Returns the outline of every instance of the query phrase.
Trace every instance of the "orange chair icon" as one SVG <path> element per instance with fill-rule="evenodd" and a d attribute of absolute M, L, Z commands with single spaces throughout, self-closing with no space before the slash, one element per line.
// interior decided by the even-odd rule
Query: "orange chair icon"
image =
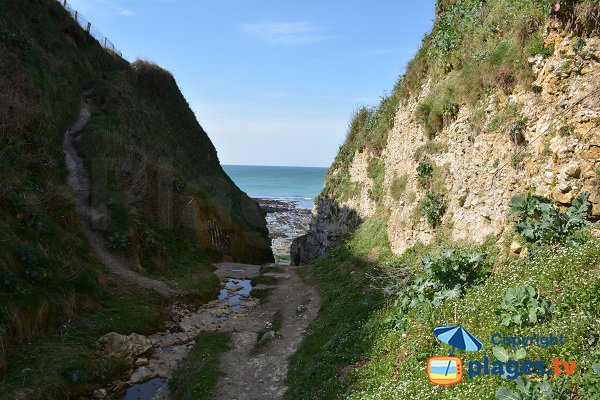
<path fill-rule="evenodd" d="M 426 368 L 429 380 L 434 384 L 443 386 L 455 384 L 462 380 L 462 361 L 459 357 L 443 356 L 435 356 L 428 359 Z"/>

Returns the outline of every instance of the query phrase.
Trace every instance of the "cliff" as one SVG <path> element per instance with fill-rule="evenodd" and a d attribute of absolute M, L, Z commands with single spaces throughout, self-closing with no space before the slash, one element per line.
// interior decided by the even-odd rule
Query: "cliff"
<path fill-rule="evenodd" d="M 599 9 L 597 3 L 588 1 L 566 2 L 557 15 L 548 15 L 549 9 L 535 2 L 513 3 L 499 0 L 490 2 L 468 1 L 438 1 L 438 13 L 432 32 L 425 37 L 421 48 L 389 96 L 378 107 L 356 110 L 346 140 L 326 177 L 326 185 L 316 204 L 309 234 L 294 242 L 291 259 L 305 264 L 324 254 L 325 249 L 356 226 L 356 221 L 382 215 L 388 222 L 387 232 L 393 253 L 399 254 L 416 243 L 429 243 L 437 235 L 478 242 L 490 237 L 500 243 L 514 240 L 508 213 L 511 198 L 515 195 L 530 192 L 550 197 L 563 206 L 568 206 L 577 193 L 588 192 L 593 206 L 592 218 L 600 218 L 600 42 L 597 34 Z M 519 243 L 512 243 L 515 253 L 521 250 Z"/>
<path fill-rule="evenodd" d="M 218 284 L 211 263 L 220 260 L 259 263 L 273 261 L 263 210 L 231 181 L 219 164 L 217 152 L 191 110 L 170 73 L 146 61 L 130 63 L 105 49 L 78 24 L 57 0 L 0 1 L 0 304 L 0 372 L 7 368 L 18 374 L 19 365 L 28 367 L 39 358 L 20 359 L 19 345 L 55 332 L 66 321 L 80 323 L 81 336 L 90 341 L 112 329 L 145 331 L 159 319 L 162 300 L 140 288 L 134 288 L 106 273 L 85 235 L 74 205 L 76 197 L 67 183 L 68 173 L 62 146 L 66 130 L 77 118 L 83 103 L 92 116 L 74 144 L 91 182 L 90 207 L 95 211 L 90 224 L 114 256 L 122 258 L 137 275 L 166 280 L 202 300 L 214 295 Z M 63 339 L 47 357 L 57 357 L 55 365 L 70 362 L 69 340 Z M 9 393 L 7 386 L 17 381 L 10 376 L 0 383 L 0 392 Z M 46 362 L 41 364 L 43 379 L 64 373 L 44 370 Z M 57 378 L 59 387 L 64 378 Z"/>

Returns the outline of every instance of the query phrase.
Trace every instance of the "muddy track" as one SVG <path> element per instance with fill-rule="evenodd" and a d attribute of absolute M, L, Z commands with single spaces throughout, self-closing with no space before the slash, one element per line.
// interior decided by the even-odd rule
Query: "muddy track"
<path fill-rule="evenodd" d="M 74 146 L 74 141 L 84 130 L 91 117 L 91 110 L 87 102 L 83 101 L 80 110 L 79 116 L 72 126 L 66 130 L 63 143 L 66 165 L 69 171 L 68 182 L 74 194 L 75 208 L 80 220 L 83 230 L 98 258 L 104 265 L 108 271 L 120 277 L 129 282 L 145 288 L 154 290 L 168 297 L 186 294 L 186 292 L 171 287 L 164 282 L 144 276 L 134 271 L 132 263 L 114 255 L 109 251 L 105 241 L 101 234 L 93 230 L 91 220 L 100 214 L 88 205 L 90 195 L 90 184 L 89 175 L 85 168 L 81 159 Z"/>

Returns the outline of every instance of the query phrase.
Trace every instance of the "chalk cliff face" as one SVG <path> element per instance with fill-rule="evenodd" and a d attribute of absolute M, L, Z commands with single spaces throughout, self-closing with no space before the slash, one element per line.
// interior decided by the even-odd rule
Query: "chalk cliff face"
<path fill-rule="evenodd" d="M 475 105 L 457 103 L 455 112 L 433 138 L 419 119 L 419 107 L 431 94 L 434 78 L 428 77 L 416 91 L 397 107 L 382 150 L 376 153 L 363 146 L 355 151 L 346 170 L 336 161 L 328 173 L 326 187 L 340 185 L 342 174 L 347 173 L 344 185 L 352 187 L 342 195 L 319 199 L 315 208 L 311 230 L 294 244 L 292 258 L 299 263 L 308 263 L 323 254 L 324 250 L 355 225 L 356 220 L 367 218 L 377 214 L 388 219 L 388 234 L 393 252 L 400 253 L 417 242 L 429 242 L 439 230 L 444 229 L 452 238 L 480 242 L 491 235 L 499 241 L 511 240 L 508 212 L 511 196 L 529 192 L 547 196 L 566 207 L 578 193 L 589 191 L 593 218 L 600 218 L 600 40 L 597 36 L 581 39 L 558 22 L 546 23 L 543 39 L 545 48 L 554 50 L 544 58 L 540 55 L 529 57 L 528 61 L 532 76 L 530 85 L 517 86 L 507 93 L 497 89 Z M 434 187 L 444 205 L 440 219 L 434 227 L 420 211 L 428 193 Z M 433 170 L 428 184 L 419 183 L 419 164 L 429 164 Z M 335 216 L 331 209 L 345 210 L 341 217 Z M 380 165 L 381 173 L 375 174 L 373 165 Z M 583 52 L 577 47 L 583 45 L 587 51 Z"/>

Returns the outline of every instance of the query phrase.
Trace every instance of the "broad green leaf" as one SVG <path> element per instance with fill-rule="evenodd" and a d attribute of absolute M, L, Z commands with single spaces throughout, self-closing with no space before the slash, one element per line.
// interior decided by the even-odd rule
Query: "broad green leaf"
<path fill-rule="evenodd" d="M 541 396 L 542 399 L 547 400 L 551 400 L 553 396 L 553 392 L 551 387 L 550 385 L 547 381 L 545 382 L 544 382 L 539 385 L 539 389 Z"/>
<path fill-rule="evenodd" d="M 525 358 L 527 354 L 525 349 L 521 348 L 515 352 L 515 354 L 514 358 L 517 360 L 521 360 Z"/>
<path fill-rule="evenodd" d="M 502 387 L 496 391 L 496 399 L 499 400 L 522 400 L 520 395 L 517 394 L 508 388 Z"/>
<path fill-rule="evenodd" d="M 506 363 L 509 359 L 509 355 L 508 350 L 502 347 L 498 346 L 494 346 L 492 350 L 493 355 L 500 361 L 504 363 Z"/>
<path fill-rule="evenodd" d="M 522 393 L 526 395 L 529 393 L 529 389 L 530 385 L 528 382 L 527 383 L 523 377 L 519 376 L 515 381 L 516 386 L 518 390 Z"/>

